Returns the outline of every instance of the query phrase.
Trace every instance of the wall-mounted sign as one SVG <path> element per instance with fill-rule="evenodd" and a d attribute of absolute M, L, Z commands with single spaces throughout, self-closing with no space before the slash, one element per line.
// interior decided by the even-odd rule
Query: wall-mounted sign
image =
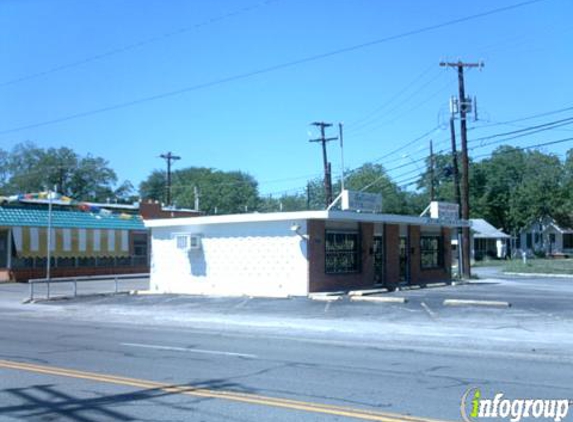
<path fill-rule="evenodd" d="M 382 204 L 382 196 L 379 194 L 375 194 L 363 192 L 344 190 L 341 195 L 341 210 L 347 210 L 365 212 L 381 212 Z"/>

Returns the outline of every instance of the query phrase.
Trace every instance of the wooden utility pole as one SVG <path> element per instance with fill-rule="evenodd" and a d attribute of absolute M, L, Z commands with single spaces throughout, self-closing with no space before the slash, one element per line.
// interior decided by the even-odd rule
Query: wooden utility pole
<path fill-rule="evenodd" d="M 325 204 L 327 208 L 332 202 L 333 198 L 332 186 L 331 169 L 330 164 L 327 159 L 326 143 L 332 141 L 337 140 L 337 137 L 326 138 L 325 133 L 325 128 L 333 126 L 331 123 L 317 122 L 310 123 L 315 126 L 320 127 L 321 133 L 321 137 L 317 139 L 309 140 L 309 142 L 321 142 L 322 146 L 324 173 Z"/>
<path fill-rule="evenodd" d="M 169 206 L 171 205 L 171 162 L 174 161 L 179 160 L 182 158 L 180 156 L 176 156 L 174 155 L 170 152 L 166 153 L 168 154 L 161 154 L 160 157 L 161 158 L 165 159 L 167 163 L 167 172 L 166 195 L 166 205 Z"/>
<path fill-rule="evenodd" d="M 461 211 L 460 187 L 459 178 L 458 156 L 457 151 L 456 138 L 453 112 L 450 117 L 450 131 L 451 137 L 452 159 L 452 173 L 454 181 L 454 191 L 455 203 L 459 206 Z"/>
<path fill-rule="evenodd" d="M 467 124 L 466 117 L 468 110 L 471 106 L 471 99 L 467 99 L 465 95 L 464 76 L 464 68 L 479 68 L 483 67 L 483 63 L 466 63 L 460 61 L 456 62 L 441 62 L 439 66 L 457 68 L 458 77 L 460 126 L 462 165 L 461 198 L 461 209 L 462 219 L 469 220 L 470 213 L 469 198 L 469 162 L 467 144 Z M 465 278 L 471 278 L 470 259 L 470 236 L 469 227 L 462 227 L 462 244 L 463 274 Z"/>

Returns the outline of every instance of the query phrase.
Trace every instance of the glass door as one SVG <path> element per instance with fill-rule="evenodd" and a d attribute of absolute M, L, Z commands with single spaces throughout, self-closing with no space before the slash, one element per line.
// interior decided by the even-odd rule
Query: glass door
<path fill-rule="evenodd" d="M 374 283 L 377 285 L 384 285 L 385 281 L 384 251 L 384 244 L 382 236 L 374 236 L 374 242 L 373 246 L 374 250 Z"/>
<path fill-rule="evenodd" d="M 409 281 L 409 253 L 408 255 L 409 239 L 405 236 L 401 236 L 399 243 L 399 266 L 400 264 L 399 279 L 401 284 L 407 284 Z"/>

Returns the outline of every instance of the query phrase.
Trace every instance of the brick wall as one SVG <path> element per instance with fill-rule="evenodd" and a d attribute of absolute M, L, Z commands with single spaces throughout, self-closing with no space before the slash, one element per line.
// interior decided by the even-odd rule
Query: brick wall
<path fill-rule="evenodd" d="M 420 284 L 420 283 L 425 276 L 422 272 L 421 267 L 420 237 L 420 226 L 408 226 L 408 230 L 410 254 L 409 260 L 410 268 L 410 277 L 409 284 L 414 285 Z"/>
<path fill-rule="evenodd" d="M 420 270 L 420 274 L 419 283 L 423 284 L 427 283 L 436 282 L 449 281 L 451 278 L 451 228 L 442 228 L 441 233 L 443 237 L 443 242 L 442 246 L 443 248 L 444 264 L 443 268 L 423 270 Z M 420 261 L 418 256 L 418 266 Z M 419 248 L 419 241 L 418 246 Z"/>
<path fill-rule="evenodd" d="M 374 264 L 373 247 L 374 225 L 370 223 L 360 223 L 362 264 L 360 273 L 344 274 L 325 274 L 325 220 L 308 220 L 309 243 L 308 247 L 309 265 L 309 292 L 345 290 L 356 288 L 368 288 L 374 286 Z M 421 268 L 421 257 L 420 242 L 421 230 L 420 226 L 408 226 L 410 262 L 409 263 L 410 284 L 414 285 L 440 281 L 448 281 L 451 277 L 451 253 L 450 240 L 451 231 L 448 227 L 442 229 L 443 240 L 444 268 L 425 270 Z M 385 287 L 394 288 L 400 283 L 400 261 L 399 252 L 400 230 L 399 225 L 391 224 L 386 224 L 384 230 L 385 252 Z"/>
<path fill-rule="evenodd" d="M 193 211 L 169 210 L 163 210 L 161 204 L 153 202 L 146 201 L 142 201 L 139 205 L 139 212 L 141 216 L 144 220 L 166 218 L 176 218 L 193 217 L 197 217 L 202 215 L 202 213 Z"/>
<path fill-rule="evenodd" d="M 399 226 L 397 225 L 386 224 L 384 233 L 385 245 L 385 253 L 386 257 L 385 266 L 385 286 L 392 288 L 398 285 L 399 281 Z"/>
<path fill-rule="evenodd" d="M 373 244 L 374 225 L 370 223 L 360 223 L 361 254 L 362 258 L 361 265 L 361 271 L 357 273 L 345 274 L 325 274 L 325 220 L 308 220 L 308 226 L 309 242 L 308 246 L 309 266 L 309 292 L 345 290 L 356 288 L 372 287 L 374 283 L 374 257 L 372 252 Z"/>

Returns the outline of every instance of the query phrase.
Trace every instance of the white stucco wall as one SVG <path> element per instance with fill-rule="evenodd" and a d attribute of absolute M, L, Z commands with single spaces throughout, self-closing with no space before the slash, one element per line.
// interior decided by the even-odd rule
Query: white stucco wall
<path fill-rule="evenodd" d="M 212 295 L 293 296 L 303 296 L 308 294 L 308 276 L 307 241 L 291 230 L 292 223 L 296 223 L 301 227 L 298 233 L 307 234 L 306 220 L 294 221 L 271 221 L 196 225 L 192 224 L 174 227 L 152 227 L 152 236 L 151 279 L 150 286 L 151 290 L 166 293 L 204 294 Z M 174 237 L 177 234 L 201 235 L 201 249 L 184 251 L 177 249 Z"/>

